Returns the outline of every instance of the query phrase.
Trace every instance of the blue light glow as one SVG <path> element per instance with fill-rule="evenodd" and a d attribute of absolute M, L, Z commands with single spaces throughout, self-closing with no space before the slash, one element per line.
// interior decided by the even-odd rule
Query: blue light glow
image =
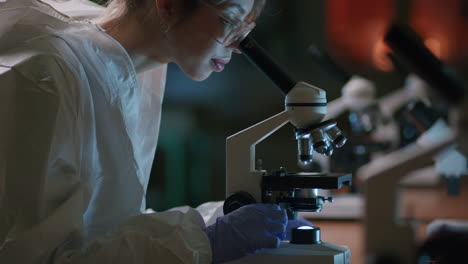
<path fill-rule="evenodd" d="M 302 227 L 298 227 L 297 229 L 302 230 L 308 230 L 315 229 L 313 227 L 309 226 L 300 226 Z"/>

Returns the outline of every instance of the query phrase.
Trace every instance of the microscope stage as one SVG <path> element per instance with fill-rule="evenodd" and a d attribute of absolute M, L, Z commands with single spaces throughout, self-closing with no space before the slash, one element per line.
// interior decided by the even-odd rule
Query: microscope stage
<path fill-rule="evenodd" d="M 303 172 L 297 173 L 276 173 L 272 175 L 263 176 L 262 185 L 265 190 L 273 191 L 277 191 L 286 190 L 294 188 L 313 189 L 340 189 L 345 185 L 350 186 L 352 183 L 352 175 L 349 173 L 325 173 Z"/>

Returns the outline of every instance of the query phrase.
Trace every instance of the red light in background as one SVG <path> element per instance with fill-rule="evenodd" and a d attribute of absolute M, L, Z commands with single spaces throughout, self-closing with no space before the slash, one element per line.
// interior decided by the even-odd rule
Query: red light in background
<path fill-rule="evenodd" d="M 392 70 L 392 66 L 386 55 L 387 49 L 382 40 L 386 30 L 394 18 L 394 0 L 326 0 L 326 30 L 328 47 L 332 55 L 342 61 L 347 62 L 359 67 L 376 67 L 384 71 L 388 71 Z"/>
<path fill-rule="evenodd" d="M 349 65 L 359 68 L 377 68 L 383 71 L 392 71 L 392 65 L 386 54 L 389 50 L 383 42 L 382 38 L 390 23 L 394 22 L 396 0 L 326 0 L 325 4 L 326 12 L 326 32 L 327 46 L 332 56 Z M 428 47 L 439 58 L 450 63 L 466 65 L 468 60 L 468 0 L 410 0 L 410 10 L 409 24 L 423 39 Z"/>
<path fill-rule="evenodd" d="M 468 29 L 468 5 L 467 1 L 461 0 L 412 0 L 410 14 L 410 25 L 424 40 L 429 49 L 437 56 L 441 59 L 453 63 L 464 63 L 462 60 L 468 56 Z"/>
<path fill-rule="evenodd" d="M 389 57 L 386 55 L 391 52 L 389 47 L 385 44 L 383 38 L 382 38 L 375 43 L 372 55 L 372 61 L 375 66 L 376 67 L 381 70 L 386 72 L 390 72 L 394 70 L 393 64 Z"/>
<path fill-rule="evenodd" d="M 439 39 L 433 38 L 429 38 L 424 41 L 425 46 L 438 58 L 441 59 L 442 57 L 442 53 L 441 42 Z"/>

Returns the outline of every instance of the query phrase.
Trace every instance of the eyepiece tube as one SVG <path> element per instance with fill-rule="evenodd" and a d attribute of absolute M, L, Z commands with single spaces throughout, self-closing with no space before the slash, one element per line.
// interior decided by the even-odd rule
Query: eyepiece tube
<path fill-rule="evenodd" d="M 454 103 L 460 102 L 467 92 L 463 82 L 459 76 L 458 76 L 442 62 L 426 47 L 421 39 L 412 29 L 407 26 L 393 24 L 389 29 L 384 38 L 386 43 L 391 47 L 395 54 L 409 69 L 418 75 L 441 94 L 447 101 Z"/>
<path fill-rule="evenodd" d="M 344 85 L 353 77 L 349 74 L 331 58 L 325 50 L 322 50 L 312 44 L 307 50 L 307 51 L 312 57 L 315 63 L 322 70 L 342 84 L 340 85 Z"/>
<path fill-rule="evenodd" d="M 263 72 L 285 95 L 295 86 L 297 82 L 282 69 L 266 52 L 249 34 L 239 45 L 239 48 L 243 53 L 253 64 L 257 66 L 259 70 Z"/>

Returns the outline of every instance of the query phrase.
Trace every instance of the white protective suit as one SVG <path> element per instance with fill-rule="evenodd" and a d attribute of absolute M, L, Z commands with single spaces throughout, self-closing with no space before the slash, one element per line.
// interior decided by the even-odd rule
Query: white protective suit
<path fill-rule="evenodd" d="M 156 87 L 138 83 L 133 64 L 123 47 L 95 25 L 71 19 L 37 0 L 0 0 L 0 259 L 1 263 L 209 263 L 211 259 L 210 242 L 203 230 L 204 224 L 198 212 L 192 209 L 185 212 L 165 212 L 143 215 L 146 188 L 157 141 L 166 68 L 159 68 L 151 77 L 161 80 Z"/>

